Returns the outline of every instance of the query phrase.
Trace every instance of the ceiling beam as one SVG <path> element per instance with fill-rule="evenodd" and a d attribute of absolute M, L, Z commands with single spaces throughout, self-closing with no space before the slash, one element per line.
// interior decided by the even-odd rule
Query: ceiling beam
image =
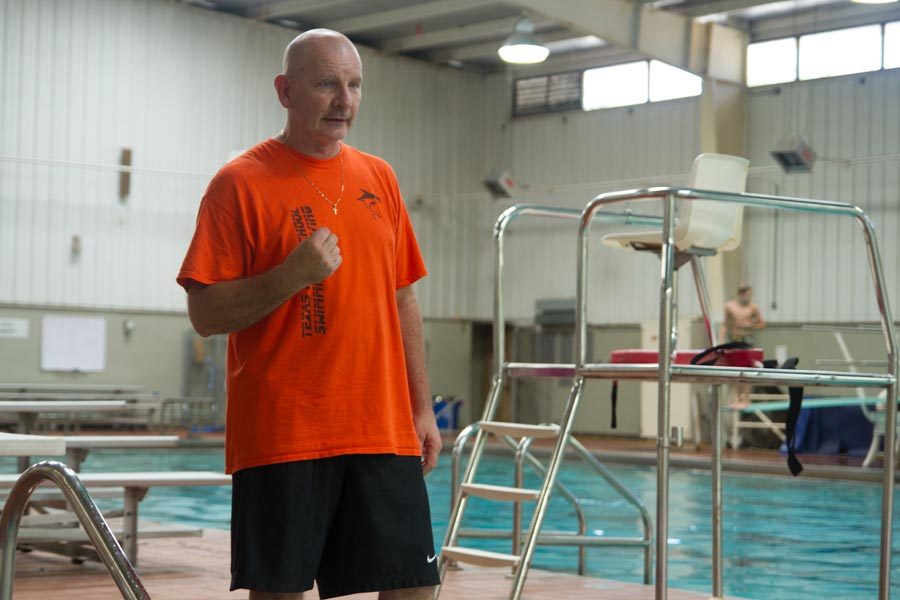
<path fill-rule="evenodd" d="M 450 45 L 459 45 L 497 38 L 504 38 L 512 33 L 513 28 L 519 17 L 509 17 L 469 25 L 465 25 L 427 32 L 415 35 L 405 36 L 390 39 L 380 44 L 379 48 L 386 51 L 401 52 L 412 51 Z M 554 23 L 548 19 L 539 19 L 534 23 L 535 29 L 538 33 L 543 29 L 553 28 Z"/>
<path fill-rule="evenodd" d="M 690 17 L 702 17 L 712 15 L 739 11 L 776 4 L 779 6 L 771 10 L 778 10 L 782 14 L 795 13 L 810 10 L 815 10 L 821 7 L 837 3 L 845 4 L 844 0 L 794 0 L 789 3 L 779 0 L 690 0 L 685 2 L 678 3 L 665 7 Z"/>
<path fill-rule="evenodd" d="M 593 0 L 510 0 L 516 4 L 528 10 L 554 20 L 561 25 L 577 31 L 596 36 L 623 49 L 636 52 L 695 73 L 702 76 L 716 76 L 710 72 L 710 61 L 714 56 L 719 65 L 723 60 L 732 61 L 738 66 L 725 72 L 743 72 L 744 57 L 743 52 L 735 52 L 728 36 L 717 35 L 717 39 L 728 39 L 729 43 L 724 48 L 712 47 L 711 24 L 701 24 L 688 17 L 670 11 L 655 8 L 651 5 L 625 0 L 604 0 L 600 2 Z M 727 56 L 721 56 L 720 51 L 727 51 Z M 736 29 L 735 35 L 744 35 Z"/>
<path fill-rule="evenodd" d="M 499 61 L 497 52 L 502 42 L 501 38 L 493 41 L 443 49 L 427 53 L 427 59 L 436 62 L 446 62 L 452 60 L 462 61 L 492 58 Z M 539 35 L 539 40 L 544 43 L 548 43 L 570 39 L 578 36 L 570 31 L 564 29 L 545 33 Z"/>
<path fill-rule="evenodd" d="M 246 11 L 246 17 L 261 20 L 270 20 L 280 18 L 285 18 L 319 10 L 333 7 L 354 2 L 356 0 L 274 0 L 252 4 Z"/>
<path fill-rule="evenodd" d="M 896 4 L 868 5 L 858 4 L 835 4 L 815 10 L 806 11 L 792 16 L 782 15 L 755 19 L 750 24 L 751 41 L 760 41 L 782 37 L 801 35 L 834 29 L 867 25 L 900 19 L 900 5 Z"/>
<path fill-rule="evenodd" d="M 444 16 L 483 6 L 485 0 L 438 0 L 429 2 L 392 10 L 381 11 L 326 23 L 322 26 L 347 34 L 353 34 L 395 25 L 414 22 L 436 17 Z"/>
<path fill-rule="evenodd" d="M 545 62 L 538 65 L 524 66 L 513 66 L 511 72 L 514 77 L 527 77 L 593 68 L 647 59 L 635 51 L 609 46 L 582 51 L 550 56 Z"/>
<path fill-rule="evenodd" d="M 696 2 L 686 2 L 682 4 L 675 4 L 667 7 L 668 9 L 689 17 L 700 17 L 741 10 L 774 3 L 781 0 L 705 0 Z"/>
<path fill-rule="evenodd" d="M 556 0 L 513 0 L 514 4 L 554 20 L 560 24 L 573 30 L 594 35 L 622 47 L 635 47 L 641 8 L 640 4 L 633 4 L 626 0 L 605 0 L 601 2 L 590 0 L 567 0 L 563 2 Z"/>

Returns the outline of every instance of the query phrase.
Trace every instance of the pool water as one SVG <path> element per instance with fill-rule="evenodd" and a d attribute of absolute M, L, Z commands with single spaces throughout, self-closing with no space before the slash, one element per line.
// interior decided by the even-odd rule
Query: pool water
<path fill-rule="evenodd" d="M 768 600 L 814 598 L 869 599 L 877 595 L 881 485 L 765 476 L 729 475 L 725 477 L 725 592 L 730 595 Z M 710 482 L 708 472 L 676 469 L 671 472 L 670 495 L 669 586 L 708 593 L 711 573 Z M 142 518 L 228 530 L 230 515 L 230 487 L 217 487 L 153 488 L 140 506 Z M 560 479 L 580 498 L 591 529 L 609 536 L 640 536 L 642 527 L 637 511 L 615 493 L 585 465 L 575 462 L 563 466 Z M 141 452 L 92 451 L 83 467 L 87 471 L 176 470 L 223 470 L 222 450 L 157 450 Z M 592 548 L 588 550 L 588 575 L 638 583 L 643 579 L 642 551 L 637 548 Z M 449 514 L 450 456 L 444 455 L 438 468 L 428 478 L 436 545 L 441 544 Z M 510 528 L 512 520 L 509 505 L 474 498 L 468 508 L 464 527 Z M 655 513 L 655 470 L 651 467 L 609 465 L 611 470 Z M 539 568 L 574 572 L 578 562 L 576 548 L 538 548 L 533 565 Z M 511 484 L 511 461 L 505 457 L 485 455 L 478 481 L 502 484 Z M 556 495 L 549 508 L 545 529 L 572 530 L 577 526 L 572 508 Z M 509 540 L 466 540 L 465 545 L 509 553 Z M 15 472 L 14 459 L 1 459 L 0 472 Z M 900 598 L 900 569 L 894 566 L 892 577 Z M 538 486 L 538 480 L 532 477 L 525 485 Z"/>

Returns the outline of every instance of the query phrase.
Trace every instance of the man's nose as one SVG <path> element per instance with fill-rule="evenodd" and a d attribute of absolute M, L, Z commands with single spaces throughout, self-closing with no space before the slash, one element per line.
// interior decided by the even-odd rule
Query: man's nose
<path fill-rule="evenodd" d="M 350 104 L 351 91 L 348 85 L 343 85 L 339 87 L 339 91 L 335 98 L 335 102 L 337 105 L 342 107 Z"/>

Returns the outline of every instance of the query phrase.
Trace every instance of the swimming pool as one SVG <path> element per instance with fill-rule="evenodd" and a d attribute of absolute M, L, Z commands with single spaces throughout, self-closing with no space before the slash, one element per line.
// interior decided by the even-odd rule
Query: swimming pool
<path fill-rule="evenodd" d="M 725 592 L 730 595 L 767 600 L 813 598 L 867 599 L 876 597 L 881 489 L 878 484 L 780 478 L 768 476 L 729 475 L 725 477 Z M 671 474 L 669 586 L 705 592 L 710 590 L 711 536 L 709 506 L 709 474 L 701 471 L 674 469 Z M 220 529 L 229 528 L 231 491 L 226 487 L 202 488 L 155 488 L 140 505 L 142 517 Z M 610 536 L 640 536 L 638 512 L 600 482 L 591 470 L 576 462 L 564 465 L 561 478 L 582 499 L 589 527 Z M 92 451 L 84 467 L 90 471 L 223 469 L 222 450 L 160 450 L 124 454 L 114 451 Z M 640 549 L 588 549 L 588 573 L 594 576 L 633 582 L 642 582 L 642 555 Z M 428 477 L 436 544 L 442 540 L 449 512 L 449 456 L 444 455 L 438 469 Z M 649 467 L 610 465 L 611 470 L 653 511 L 655 506 L 655 470 Z M 510 528 L 511 516 L 507 506 L 475 498 L 467 512 L 466 527 Z M 538 548 L 533 566 L 553 570 L 574 571 L 577 561 L 576 548 Z M 485 482 L 511 483 L 510 464 L 504 457 L 486 455 L 481 471 Z M 564 501 L 556 498 L 551 503 L 545 527 L 555 529 L 574 529 L 574 513 Z M 466 545 L 509 552 L 508 540 L 468 540 Z M 7 473 L 15 471 L 14 459 L 2 459 L 0 469 Z M 900 598 L 900 568 L 893 567 L 893 579 Z"/>

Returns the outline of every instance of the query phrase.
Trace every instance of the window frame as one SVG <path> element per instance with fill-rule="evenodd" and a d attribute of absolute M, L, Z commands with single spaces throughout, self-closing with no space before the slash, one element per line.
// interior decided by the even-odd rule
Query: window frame
<path fill-rule="evenodd" d="M 584 69 L 574 69 L 576 70 L 561 71 L 525 77 L 520 77 L 513 80 L 511 103 L 512 101 L 511 112 L 513 118 L 518 118 L 564 112 L 580 108 L 584 91 Z M 577 100 L 567 103 L 562 103 L 555 106 L 549 103 L 550 82 L 554 76 L 567 75 L 578 74 L 578 93 Z M 546 79 L 545 99 L 543 104 L 532 109 L 520 110 L 518 101 L 519 95 L 518 83 L 522 81 L 542 78 Z"/>
<path fill-rule="evenodd" d="M 752 86 L 747 85 L 746 71 L 744 78 L 744 83 L 748 89 L 755 89 L 776 88 L 782 85 L 818 81 L 843 77 L 858 77 L 870 74 L 900 69 L 900 62 L 896 66 L 886 67 L 885 63 L 886 37 L 888 25 L 897 24 L 895 28 L 900 29 L 900 20 L 893 19 L 886 21 L 881 21 L 848 27 L 841 27 L 808 33 L 782 37 L 775 37 L 758 40 L 751 43 L 761 43 L 779 40 L 793 39 L 797 49 L 797 59 L 794 79 L 786 82 L 771 83 Z M 871 26 L 876 26 L 880 27 L 881 37 L 880 66 L 878 69 L 804 79 L 800 79 L 800 39 L 807 36 Z M 897 35 L 900 39 L 900 31 Z"/>
<path fill-rule="evenodd" d="M 624 66 L 642 64 L 645 66 L 646 78 L 646 99 L 642 102 L 638 102 L 609 106 L 601 106 L 594 108 L 584 108 L 584 85 L 582 84 L 581 110 L 585 112 L 592 112 L 598 110 L 617 109 L 644 105 L 650 103 L 650 59 L 644 60 L 631 61 L 598 67 L 594 67 L 584 70 L 585 75 L 589 71 L 595 71 L 616 68 L 620 68 Z M 584 82 L 584 74 L 581 81 Z"/>
<path fill-rule="evenodd" d="M 882 22 L 823 31 L 796 36 L 797 46 L 797 76 L 794 82 L 801 82 L 835 78 L 840 77 L 865 75 L 863 74 L 874 73 L 884 70 L 884 41 L 885 23 Z M 840 32 L 863 29 L 865 28 L 878 29 L 880 34 L 880 41 L 879 62 L 878 67 L 874 69 L 859 70 L 836 74 L 801 77 L 802 66 L 802 42 L 804 38 L 807 38 Z"/>

